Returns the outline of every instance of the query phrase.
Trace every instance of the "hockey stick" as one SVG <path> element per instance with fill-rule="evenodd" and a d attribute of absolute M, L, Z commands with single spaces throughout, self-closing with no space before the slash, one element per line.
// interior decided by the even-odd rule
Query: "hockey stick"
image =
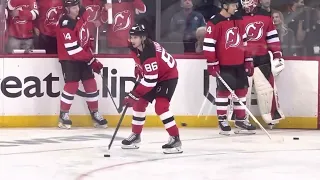
<path fill-rule="evenodd" d="M 233 109 L 233 101 L 232 97 L 230 98 L 229 109 L 227 115 L 227 117 L 228 121 L 232 121 L 233 120 L 232 117 L 234 112 Z"/>
<path fill-rule="evenodd" d="M 220 81 L 221 81 L 231 94 L 233 98 L 235 98 L 246 111 L 251 117 L 259 126 L 265 133 L 269 138 L 271 140 L 272 140 L 271 136 L 267 131 L 260 123 L 250 111 L 247 107 L 239 98 L 230 87 L 223 79 L 219 74 L 220 73 L 216 73 L 217 75 L 217 79 L 218 77 Z"/>
<path fill-rule="evenodd" d="M 119 121 L 114 132 L 112 137 L 108 146 L 108 148 L 107 152 L 109 152 L 113 143 L 113 142 L 120 127 L 120 125 L 121 125 L 125 115 L 128 108 L 128 105 L 126 105 L 123 111 Z"/>
<path fill-rule="evenodd" d="M 103 156 L 108 157 L 110 157 L 110 153 L 109 153 L 114 140 L 118 131 L 120 127 L 120 125 L 121 125 L 127 110 L 129 106 L 127 105 L 129 104 L 127 104 L 124 109 L 121 116 L 119 121 L 114 132 L 112 137 L 108 146 L 108 150 L 107 151 L 108 153 Z M 135 89 L 137 85 L 137 82 L 139 82 L 139 77 L 137 77 L 135 85 L 133 89 Z"/>
<path fill-rule="evenodd" d="M 204 99 L 198 114 L 197 117 L 198 119 L 200 115 L 202 113 L 207 101 L 207 98 L 209 94 L 209 91 L 208 91 Z"/>
<path fill-rule="evenodd" d="M 119 114 L 121 112 L 120 108 L 121 109 L 119 105 L 119 107 L 117 106 L 113 97 L 109 89 L 108 84 L 106 87 L 108 95 L 109 95 L 112 101 L 114 106 Z M 104 78 L 103 74 L 100 74 L 103 82 Z"/>

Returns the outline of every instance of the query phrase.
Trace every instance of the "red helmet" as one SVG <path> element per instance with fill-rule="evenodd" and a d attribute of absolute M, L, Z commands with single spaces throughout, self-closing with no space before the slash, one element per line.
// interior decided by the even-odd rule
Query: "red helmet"
<path fill-rule="evenodd" d="M 241 3 L 246 12 L 249 13 L 253 11 L 258 5 L 259 4 L 259 0 L 241 0 Z"/>

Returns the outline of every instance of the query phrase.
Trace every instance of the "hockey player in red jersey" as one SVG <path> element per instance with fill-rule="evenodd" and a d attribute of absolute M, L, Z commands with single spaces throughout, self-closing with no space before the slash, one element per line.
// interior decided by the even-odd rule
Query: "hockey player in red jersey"
<path fill-rule="evenodd" d="M 207 60 L 207 69 L 209 74 L 215 77 L 219 74 L 235 92 L 235 93 L 245 105 L 246 102 L 246 97 L 248 89 L 248 76 L 253 76 L 253 63 L 250 52 L 247 48 L 247 39 L 244 26 L 241 17 L 233 16 L 238 8 L 238 0 L 220 0 L 222 8 L 220 12 L 209 20 L 206 27 L 207 31 L 205 36 L 203 48 L 204 54 Z M 227 119 L 228 98 L 231 94 L 223 84 L 217 79 L 216 97 L 215 102 L 217 109 L 217 113 L 220 130 L 221 128 L 220 134 L 229 136 L 231 129 Z M 256 127 L 251 124 L 247 119 L 247 115 L 244 107 L 241 106 L 239 102 L 235 101 L 233 106 L 236 117 L 235 126 L 236 128 L 235 133 L 255 133 Z"/>
<path fill-rule="evenodd" d="M 174 119 L 174 116 L 169 109 L 171 99 L 174 93 L 178 80 L 178 75 L 177 64 L 174 58 L 159 44 L 147 38 L 147 34 L 143 25 L 138 24 L 132 27 L 130 31 L 130 46 L 131 52 L 136 64 L 135 75 L 142 75 L 141 80 L 134 89 L 134 90 L 130 92 L 124 100 L 124 104 L 128 105 L 133 107 L 132 134 L 126 139 L 122 140 L 123 148 L 126 149 L 134 149 L 139 148 L 139 144 L 141 140 L 140 136 L 146 117 L 146 109 L 149 103 L 152 103 L 155 99 L 155 111 L 162 121 L 166 129 L 170 136 L 169 142 L 162 146 L 164 153 L 172 154 L 173 153 L 182 153 L 181 147 L 181 143 L 179 135 L 179 131 Z"/>
<path fill-rule="evenodd" d="M 258 102 L 259 108 L 263 119 L 271 128 L 276 123 L 285 118 L 285 117 L 279 106 L 279 101 L 274 75 L 278 75 L 284 68 L 284 60 L 282 56 L 280 40 L 276 29 L 273 23 L 271 13 L 259 7 L 259 0 L 241 0 L 244 9 L 243 20 L 245 24 L 247 37 L 248 37 L 248 47 L 252 50 L 254 62 L 255 72 L 253 76 L 253 82 Z M 269 50 L 272 54 L 274 58 L 270 60 Z M 251 89 L 248 94 L 250 100 Z M 249 107 L 251 102 L 249 101 Z"/>
<path fill-rule="evenodd" d="M 87 25 L 87 16 L 85 8 L 80 5 L 80 0 L 64 0 L 64 4 L 66 13 L 61 18 L 57 30 L 58 53 L 58 57 L 62 67 L 63 76 L 65 81 L 64 89 L 61 95 L 59 126 L 61 128 L 71 128 L 72 122 L 69 117 L 69 111 L 78 88 L 80 79 L 88 96 L 87 99 L 87 104 L 91 114 L 92 119 L 94 122 L 95 127 L 107 127 L 107 121 L 98 113 L 98 101 L 99 93 L 93 72 L 99 74 L 103 66 L 97 59 L 93 57 L 92 51 L 89 44 L 89 39 L 90 37 Z"/>
<path fill-rule="evenodd" d="M 104 9 L 103 7 L 102 14 L 102 18 L 103 22 L 107 22 L 108 20 L 108 8 L 112 8 L 112 16 L 113 23 L 111 24 L 108 23 L 107 30 L 107 42 L 108 48 L 113 50 L 116 52 L 121 53 L 125 51 L 126 53 L 127 49 L 127 42 L 129 31 L 132 26 L 134 23 L 134 19 L 136 14 L 146 13 L 146 7 L 142 0 L 112 0 L 112 4 L 108 4 L 106 0 L 104 0 L 105 2 Z"/>
<path fill-rule="evenodd" d="M 39 48 L 44 49 L 45 49 L 47 54 L 57 54 L 57 45 L 56 30 L 59 20 L 62 15 L 64 11 L 63 5 L 63 1 L 61 0 L 38 0 L 39 12 L 39 17 L 37 20 L 37 29 L 39 32 L 39 39 L 38 44 Z"/>

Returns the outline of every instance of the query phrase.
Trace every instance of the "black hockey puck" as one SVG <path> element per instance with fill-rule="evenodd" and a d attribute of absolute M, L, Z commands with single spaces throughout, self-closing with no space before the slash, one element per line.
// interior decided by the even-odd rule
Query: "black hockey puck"
<path fill-rule="evenodd" d="M 188 125 L 185 123 L 181 123 L 181 126 L 185 126 L 184 127 Z"/>
<path fill-rule="evenodd" d="M 299 137 L 293 137 L 293 140 L 299 140 Z"/>
<path fill-rule="evenodd" d="M 104 154 L 104 157 L 112 157 L 108 154 Z"/>

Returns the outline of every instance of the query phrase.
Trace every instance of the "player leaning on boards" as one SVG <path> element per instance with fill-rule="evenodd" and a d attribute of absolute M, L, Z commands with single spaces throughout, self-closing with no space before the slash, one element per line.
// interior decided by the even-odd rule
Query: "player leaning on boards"
<path fill-rule="evenodd" d="M 284 68 L 284 60 L 282 56 L 280 39 L 279 39 L 277 31 L 271 17 L 271 13 L 259 7 L 259 0 L 241 0 L 242 5 L 244 10 L 243 15 L 243 20 L 246 28 L 246 32 L 248 39 L 248 47 L 253 53 L 253 60 L 255 69 L 253 76 L 253 81 L 259 107 L 263 120 L 271 127 L 286 117 L 280 109 L 278 95 L 274 75 L 278 75 Z M 248 105 L 251 106 L 251 89 L 250 87 L 248 95 L 249 100 Z M 269 51 L 271 51 L 273 55 L 273 59 L 270 59 Z M 252 78 L 249 78 L 249 84 L 252 84 Z"/>
<path fill-rule="evenodd" d="M 172 113 L 169 109 L 171 99 L 174 93 L 178 80 L 178 75 L 177 64 L 174 58 L 159 44 L 147 38 L 147 34 L 144 26 L 139 24 L 133 26 L 129 32 L 130 36 L 130 43 L 129 47 L 136 65 L 135 70 L 135 75 L 142 78 L 133 91 L 129 93 L 127 97 L 126 96 L 123 103 L 133 107 L 132 130 L 132 134 L 126 139 L 122 140 L 122 149 L 135 149 L 139 148 L 139 144 L 141 141 L 141 134 L 146 117 L 146 109 L 149 103 L 152 103 L 155 99 L 155 111 L 162 121 L 166 129 L 170 136 L 168 143 L 162 146 L 164 153 L 169 154 L 178 153 L 182 153 L 181 146 L 181 142 L 179 136 L 179 131 Z"/>
<path fill-rule="evenodd" d="M 207 24 L 207 31 L 205 36 L 203 49 L 207 62 L 208 73 L 216 78 L 217 72 L 226 82 L 245 105 L 246 102 L 246 97 L 248 90 L 248 76 L 253 76 L 253 60 L 251 57 L 251 53 L 247 48 L 247 39 L 244 26 L 241 17 L 233 16 L 238 8 L 238 0 L 220 0 L 222 8 L 221 11 L 210 19 Z M 230 126 L 227 119 L 227 112 L 229 101 L 230 92 L 217 77 L 217 82 L 216 97 L 215 101 L 216 105 L 219 124 L 220 130 L 221 128 L 220 134 L 229 135 L 231 130 Z M 255 133 L 256 127 L 251 124 L 247 119 L 247 115 L 243 106 L 241 106 L 239 102 L 234 101 L 233 109 L 236 117 L 235 126 L 236 128 L 235 133 Z"/>
<path fill-rule="evenodd" d="M 92 119 L 94 122 L 95 127 L 107 127 L 107 122 L 98 112 L 98 98 L 99 94 L 97 89 L 97 85 L 94 76 L 93 71 L 99 74 L 103 66 L 98 60 L 94 58 L 89 41 L 90 37 L 87 22 L 88 15 L 85 8 L 80 5 L 80 0 L 64 0 L 65 13 L 61 18 L 58 25 L 57 30 L 58 57 L 61 64 L 63 75 L 65 82 L 64 88 L 61 97 L 60 105 L 59 128 L 71 128 L 72 122 L 69 117 L 69 111 L 78 88 L 80 79 L 81 80 L 86 93 L 88 94 L 87 103 Z"/>

